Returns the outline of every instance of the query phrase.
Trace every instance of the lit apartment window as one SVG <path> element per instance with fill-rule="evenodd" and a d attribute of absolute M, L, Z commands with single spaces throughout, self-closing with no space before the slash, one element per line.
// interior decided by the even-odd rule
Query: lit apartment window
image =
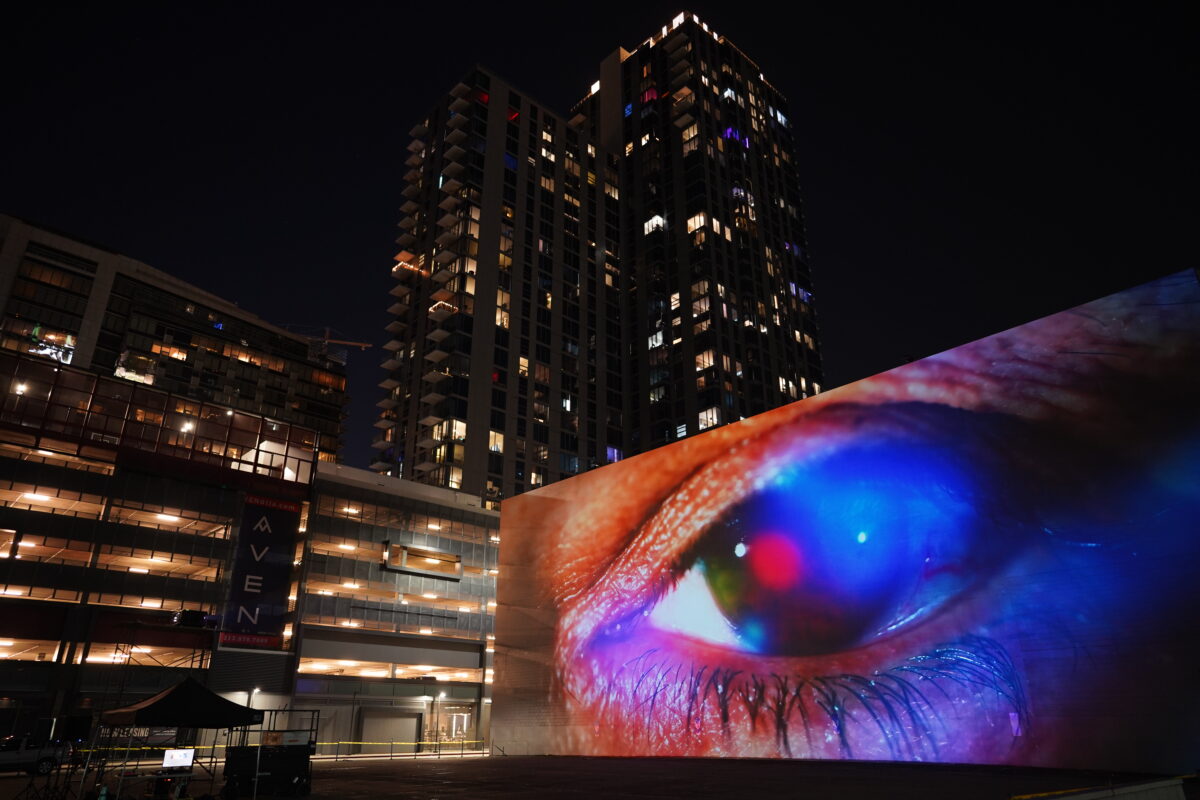
<path fill-rule="evenodd" d="M 489 431 L 489 451 L 496 453 L 503 453 L 504 447 L 504 434 L 495 430 Z"/>
<path fill-rule="evenodd" d="M 719 408 L 715 407 L 711 407 L 700 412 L 698 416 L 698 430 L 704 430 L 719 424 Z"/>
<path fill-rule="evenodd" d="M 645 222 L 643 228 L 645 236 L 656 230 L 665 230 L 665 219 L 660 215 L 655 214 Z"/>

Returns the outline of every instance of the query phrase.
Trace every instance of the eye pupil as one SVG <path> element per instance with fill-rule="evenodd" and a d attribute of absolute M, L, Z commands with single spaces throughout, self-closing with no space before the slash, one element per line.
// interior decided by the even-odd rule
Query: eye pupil
<path fill-rule="evenodd" d="M 734 553 L 736 557 L 741 558 L 745 556 L 747 551 L 747 547 L 744 542 L 740 541 L 734 546 Z"/>

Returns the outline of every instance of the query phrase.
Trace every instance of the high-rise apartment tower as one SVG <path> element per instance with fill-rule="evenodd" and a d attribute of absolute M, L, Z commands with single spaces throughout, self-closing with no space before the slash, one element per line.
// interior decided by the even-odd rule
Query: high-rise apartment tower
<path fill-rule="evenodd" d="M 492 498 L 508 496 L 818 392 L 822 381 L 792 127 L 785 100 L 747 56 L 693 15 L 682 14 L 631 53 L 621 48 L 601 63 L 599 80 L 565 120 L 481 68 L 474 69 L 412 130 L 391 312 L 389 352 L 375 469 Z"/>

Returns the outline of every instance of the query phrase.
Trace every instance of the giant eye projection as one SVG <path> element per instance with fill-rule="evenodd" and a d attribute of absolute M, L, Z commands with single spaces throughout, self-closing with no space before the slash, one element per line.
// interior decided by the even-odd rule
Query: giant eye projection
<path fill-rule="evenodd" d="M 1200 649 L 1193 634 L 1200 596 L 1200 284 L 1190 271 L 1073 309 L 513 499 L 504 503 L 493 737 L 509 753 L 883 759 L 1158 770 L 1190 769 L 1200 746 Z"/>

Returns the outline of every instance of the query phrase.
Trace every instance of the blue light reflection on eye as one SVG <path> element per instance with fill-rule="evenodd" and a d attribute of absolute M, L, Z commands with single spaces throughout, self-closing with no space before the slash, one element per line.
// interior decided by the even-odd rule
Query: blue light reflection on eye
<path fill-rule="evenodd" d="M 749 651 L 763 653 L 817 653 L 855 646 L 922 616 L 965 588 L 988 559 L 977 551 L 987 548 L 979 534 L 983 528 L 975 504 L 982 478 L 971 464 L 932 445 L 887 441 L 849 447 L 818 459 L 791 465 L 755 494 L 728 512 L 697 547 L 718 607 L 738 632 L 739 639 Z"/>

